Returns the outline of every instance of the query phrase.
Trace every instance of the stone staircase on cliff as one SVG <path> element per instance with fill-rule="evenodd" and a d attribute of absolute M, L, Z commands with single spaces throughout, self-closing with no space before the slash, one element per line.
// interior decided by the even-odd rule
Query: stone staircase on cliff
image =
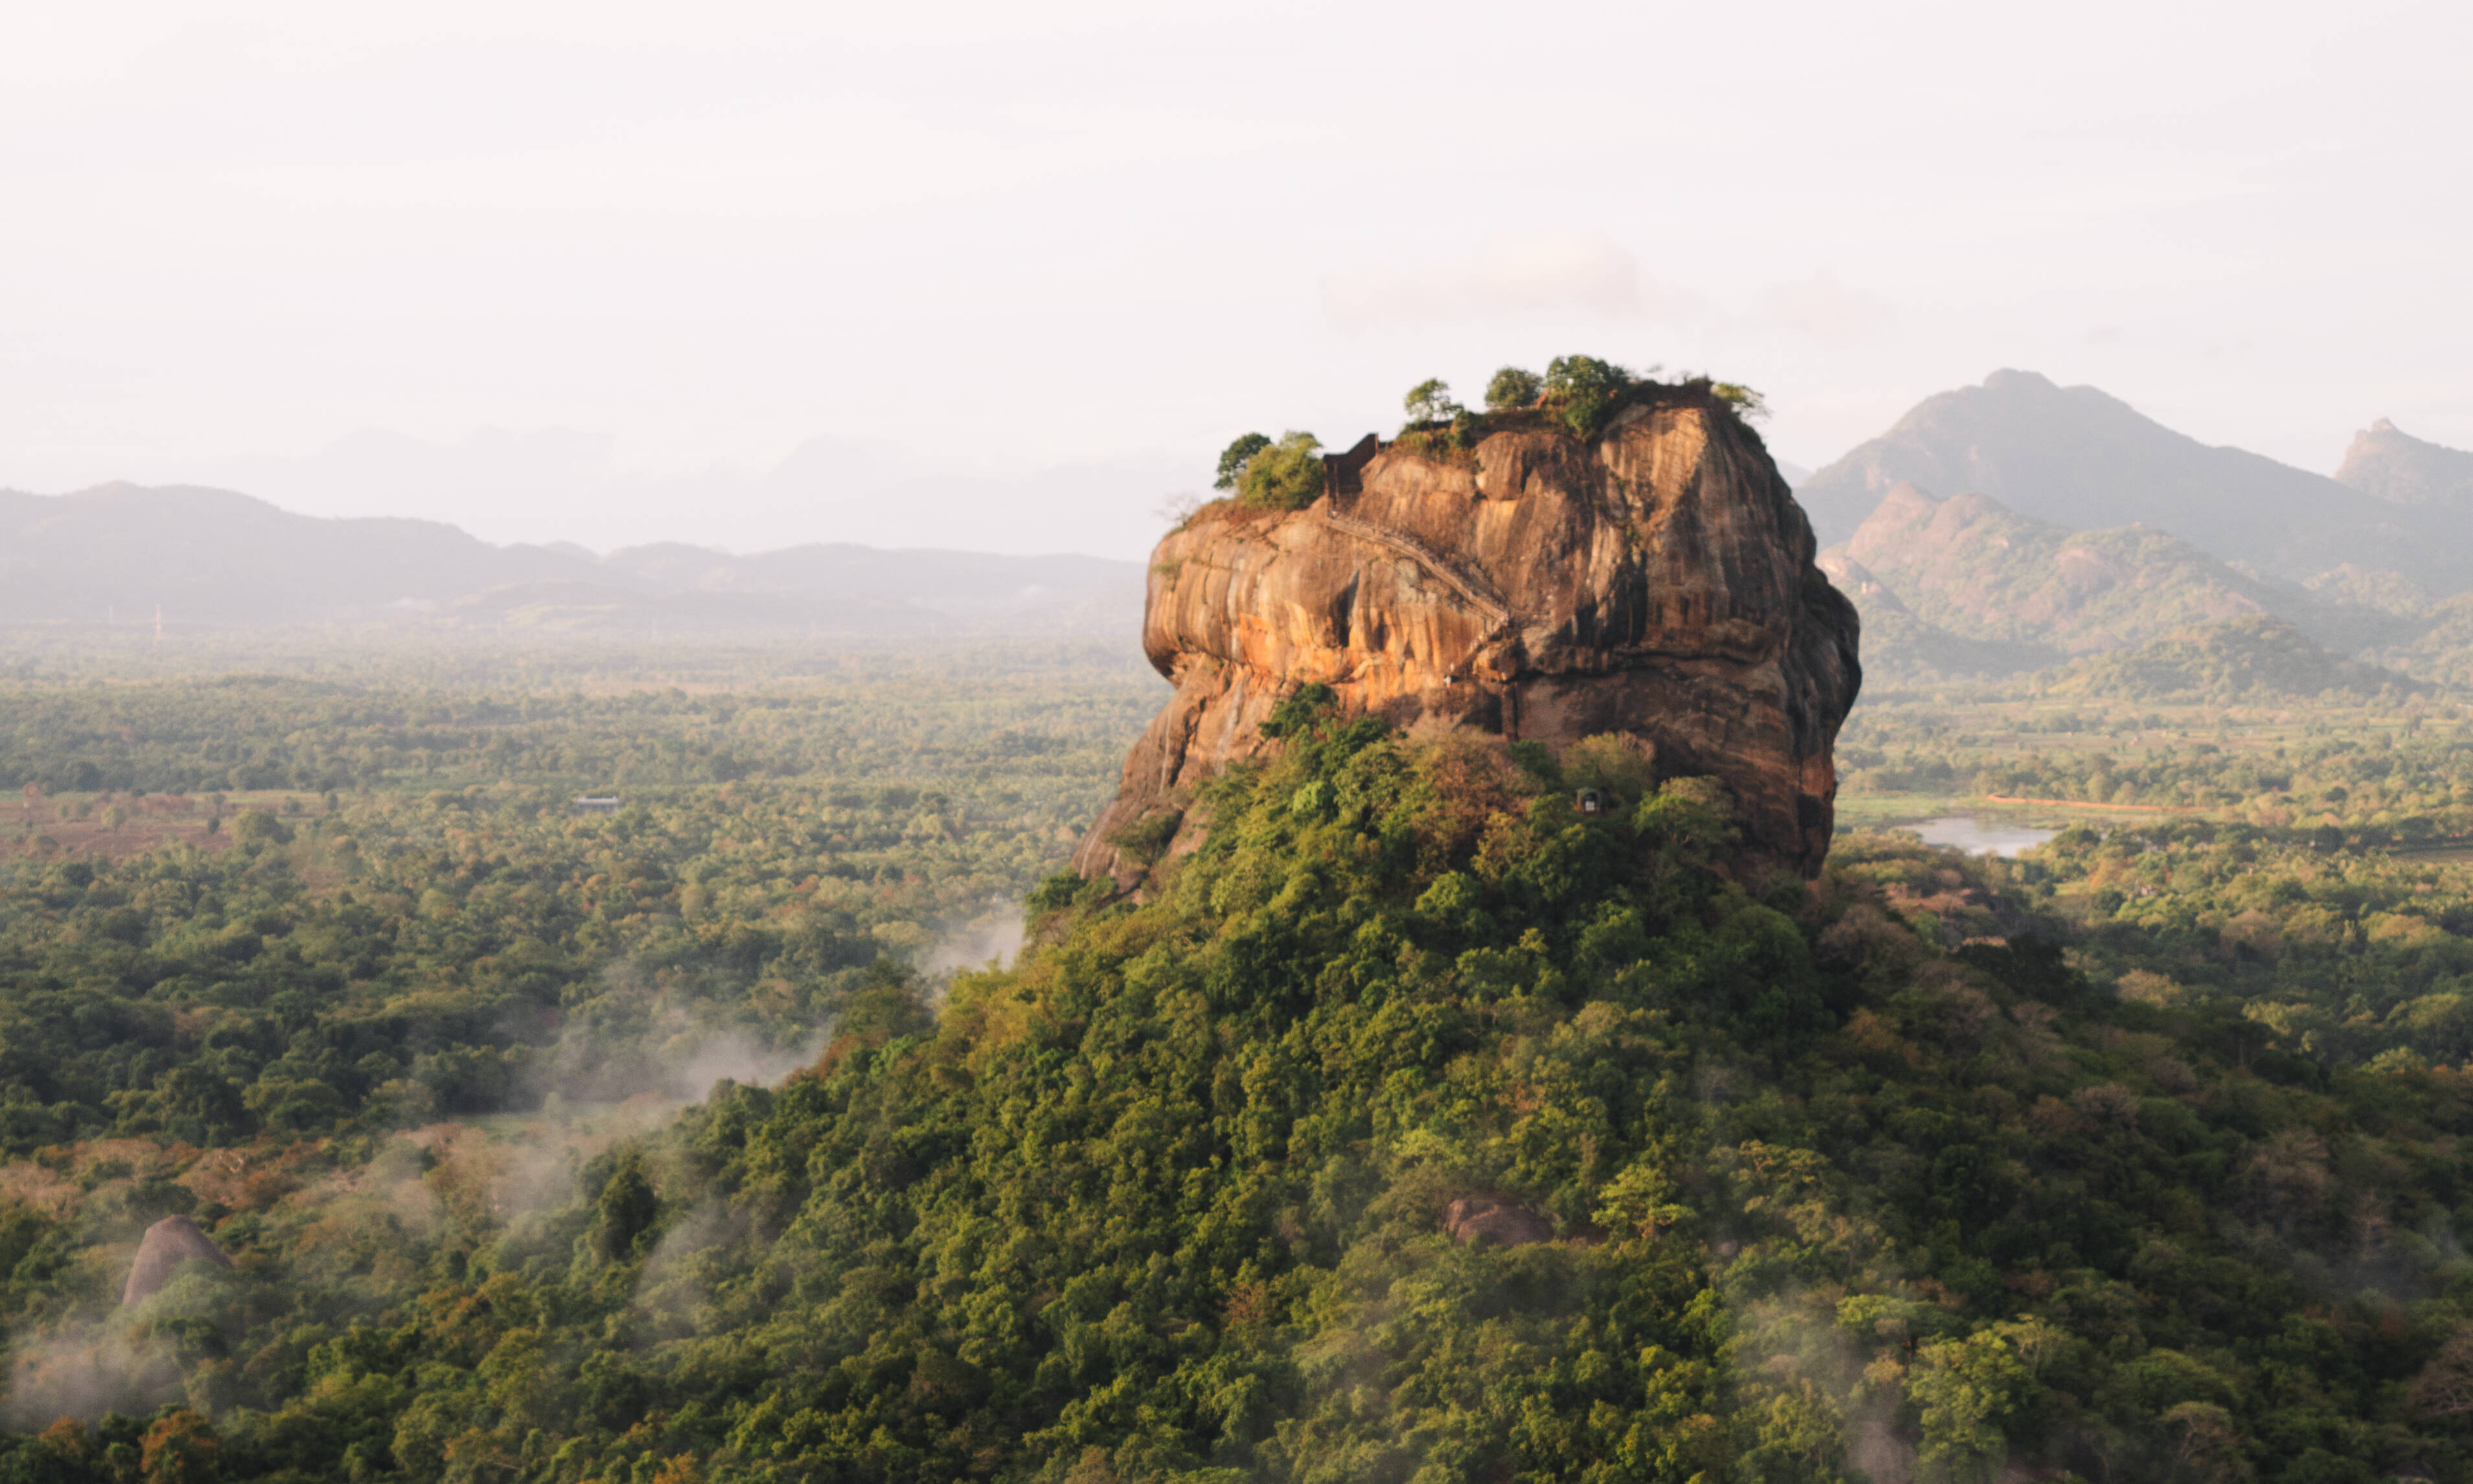
<path fill-rule="evenodd" d="M 1486 615 L 1498 632 L 1510 626 L 1514 617 L 1508 605 L 1482 577 L 1462 567 L 1413 536 L 1339 511 L 1325 501 L 1320 518 L 1339 531 L 1378 544 L 1414 562 L 1458 594 L 1468 604 Z"/>

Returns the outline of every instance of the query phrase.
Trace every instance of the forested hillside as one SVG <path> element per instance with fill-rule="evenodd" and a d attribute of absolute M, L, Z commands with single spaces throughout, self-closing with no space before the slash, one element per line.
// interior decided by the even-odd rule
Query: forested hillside
<path fill-rule="evenodd" d="M 2373 1478 L 2467 1476 L 2468 1269 L 2456 1242 L 2473 1033 L 2473 872 L 2378 846 L 2466 829 L 2473 740 L 2405 709 L 2353 713 L 2349 735 L 2244 739 L 2272 717 L 2225 713 L 2215 745 L 2157 740 L 2157 717 L 2082 709 L 2067 723 L 2105 780 L 2072 784 L 1993 735 L 1923 732 L 1895 706 L 1850 733 L 1857 798 L 1961 743 L 2012 759 L 1986 786 L 2173 801 L 2198 813 L 2099 816 L 2022 864 L 1964 860 L 1881 836 L 1843 835 L 1820 884 L 1729 874 L 1729 801 L 1704 780 L 1658 778 L 1634 751 L 1429 745 L 1292 706 L 1280 754 L 1218 784 L 1208 841 L 1132 903 L 1065 875 L 1031 893 L 1034 946 L 1017 969 L 943 976 L 994 952 L 983 902 L 1049 870 L 1156 690 L 1093 677 L 1052 702 L 919 682 L 869 697 L 638 694 L 505 723 L 660 739 L 663 770 L 612 816 L 570 813 L 561 752 L 473 740 L 337 791 L 232 796 L 196 842 L 47 851 L 29 829 L 0 892 L 8 1156 L 0 1179 L 12 1408 L 0 1472 L 30 1479 L 1415 1479 Z M 977 790 L 903 783 L 900 757 L 761 741 L 781 717 L 829 718 L 880 712 L 985 777 Z M 138 1230 L 186 1212 L 233 1256 L 127 1309 L 115 1303 Z M 246 717 L 221 692 L 89 694 L 96 737 L 147 709 L 252 736 L 285 725 L 283 682 Z"/>
<path fill-rule="evenodd" d="M 996 929 L 1070 841 L 1153 691 L 1145 673 L 1110 662 L 1062 666 L 1037 652 L 949 662 L 941 685 L 907 677 L 784 683 L 756 695 L 660 689 L 589 698 L 390 691 L 267 677 L 228 684 L 65 687 L 13 697 L 21 730 L 0 741 L 0 766 L 23 782 L 0 841 L 0 1149 L 11 1155 L 103 1137 L 151 1134 L 206 1146 L 533 1105 L 552 1088 L 599 1095 L 667 1084 L 647 1057 L 723 1040 L 774 1061 L 812 1037 L 835 993 L 876 961 L 922 962 L 949 935 Z M 580 794 L 615 799 L 616 813 L 578 812 Z"/>

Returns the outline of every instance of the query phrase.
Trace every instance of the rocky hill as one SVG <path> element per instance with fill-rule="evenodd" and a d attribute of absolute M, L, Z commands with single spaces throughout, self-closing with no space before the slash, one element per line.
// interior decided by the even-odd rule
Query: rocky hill
<path fill-rule="evenodd" d="M 1981 384 L 1927 397 L 1891 429 L 1813 474 L 1796 490 L 1824 543 L 1847 540 L 1894 488 L 1905 483 L 1942 492 L 1983 494 L 2024 516 L 2080 531 L 2146 524 L 2170 532 L 2222 562 L 2236 562 L 2302 582 L 2347 563 L 2361 570 L 2399 573 L 2437 594 L 2473 586 L 2473 531 L 2453 512 L 2403 505 L 2238 448 L 2210 446 L 2163 426 L 2093 387 L 2062 388 L 2033 371 L 2001 371 Z"/>
<path fill-rule="evenodd" d="M 1461 729 L 1555 747 L 1616 733 L 1666 774 L 1715 774 L 1737 794 L 1748 842 L 1762 853 L 1813 871 L 1828 846 L 1835 788 L 1831 745 L 1859 687 L 1856 612 L 1815 565 L 1811 527 L 1760 443 L 1720 402 L 1685 389 L 1662 389 L 1586 440 L 1541 421 L 1496 430 L 1457 455 L 1370 439 L 1331 464 L 1323 495 L 1305 509 L 1279 513 L 1226 503 L 1207 509 L 1161 541 L 1153 560 L 1143 634 L 1148 657 L 1179 688 L 1127 760 L 1121 792 L 1077 852 L 1076 869 L 1131 883 L 1143 869 L 1128 839 L 1197 833 L 1178 821 L 1199 781 L 1266 748 L 1261 725 L 1301 685 L 1329 686 L 1343 713 L 1376 716 L 1415 735 Z"/>
<path fill-rule="evenodd" d="M 2396 505 L 2461 512 L 2473 509 L 2473 454 L 2413 438 L 2384 418 L 2355 436 L 2334 479 L 2351 490 Z"/>

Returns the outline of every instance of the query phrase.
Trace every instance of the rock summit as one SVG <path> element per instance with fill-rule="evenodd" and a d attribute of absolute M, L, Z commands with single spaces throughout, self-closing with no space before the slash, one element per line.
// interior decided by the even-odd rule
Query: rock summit
<path fill-rule="evenodd" d="M 1120 791 L 1075 852 L 1075 870 L 1133 886 L 1146 869 L 1122 847 L 1131 826 L 1173 828 L 1171 853 L 1198 839 L 1199 822 L 1181 818 L 1196 782 L 1270 746 L 1260 727 L 1285 698 L 1309 682 L 1331 686 L 1344 713 L 1379 715 L 1414 735 L 1462 728 L 1557 748 L 1594 734 L 1625 734 L 1653 756 L 1659 776 L 1714 775 L 1735 793 L 1748 851 L 1813 874 L 1833 834 L 1834 739 L 1860 688 L 1857 612 L 1816 565 L 1813 529 L 1758 438 L 1714 396 L 1688 385 L 1638 395 L 1592 438 L 1530 417 L 1454 450 L 1432 439 L 1367 440 L 1326 461 L 1323 494 L 1300 511 L 1251 510 L 1232 501 L 1207 507 L 1158 543 L 1149 574 L 1143 645 L 1176 692 L 1127 757 Z"/>

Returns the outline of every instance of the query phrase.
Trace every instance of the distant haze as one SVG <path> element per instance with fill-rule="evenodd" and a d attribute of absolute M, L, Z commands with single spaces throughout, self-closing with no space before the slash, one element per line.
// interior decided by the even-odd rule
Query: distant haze
<path fill-rule="evenodd" d="M 815 438 L 769 467 L 655 472 L 622 467 L 612 437 L 554 432 L 520 434 L 492 429 L 444 444 L 371 430 L 353 434 L 304 459 L 256 457 L 212 461 L 216 482 L 263 496 L 292 511 L 333 515 L 419 513 L 499 541 L 574 541 L 601 551 L 674 539 L 746 553 L 822 540 L 896 547 L 926 546 L 1027 555 L 1074 552 L 1139 558 L 1146 554 L 1164 522 L 1158 514 L 1172 490 L 1198 491 L 1208 482 L 1171 459 L 1133 457 L 1045 467 L 1031 462 L 976 472 L 876 442 Z"/>
<path fill-rule="evenodd" d="M 1397 425 L 1401 391 L 1434 373 L 1472 395 L 1494 367 L 1575 350 L 1743 379 L 1769 395 L 1779 455 L 1817 469 L 1931 394 L 2014 365 L 2104 390 L 2171 427 L 2325 474 L 2378 417 L 2446 447 L 2473 447 L 2473 280 L 2463 274 L 2461 58 L 2473 54 L 2473 11 L 2445 5 L 2077 6 L 2066 15 L 1968 5 L 1717 7 L 1394 5 L 1170 8 L 1111 0 L 1025 5 L 620 7 L 448 0 L 411 8 L 138 4 L 20 8 L 0 57 L 0 485 L 50 494 L 116 480 L 234 487 L 313 514 L 443 518 L 492 540 L 692 541 L 742 550 L 829 540 L 1140 556 L 1163 498 L 1200 491 L 1232 435 L 1304 427 L 1335 443 Z M 796 473 L 815 439 L 835 450 L 828 480 Z"/>
<path fill-rule="evenodd" d="M 1088 635 L 1121 643 L 1137 630 L 1142 608 L 1143 567 L 1132 562 L 1073 555 L 1024 557 L 927 549 L 887 550 L 849 544 L 807 544 L 748 557 L 665 542 L 597 555 L 573 544 L 493 546 L 442 522 L 370 517 L 314 518 L 224 491 L 114 485 L 56 498 L 0 491 L 0 623 L 133 630 L 384 621 L 435 632 L 486 630 L 645 635 L 759 631 L 914 639 L 948 633 L 1045 639 Z"/>

